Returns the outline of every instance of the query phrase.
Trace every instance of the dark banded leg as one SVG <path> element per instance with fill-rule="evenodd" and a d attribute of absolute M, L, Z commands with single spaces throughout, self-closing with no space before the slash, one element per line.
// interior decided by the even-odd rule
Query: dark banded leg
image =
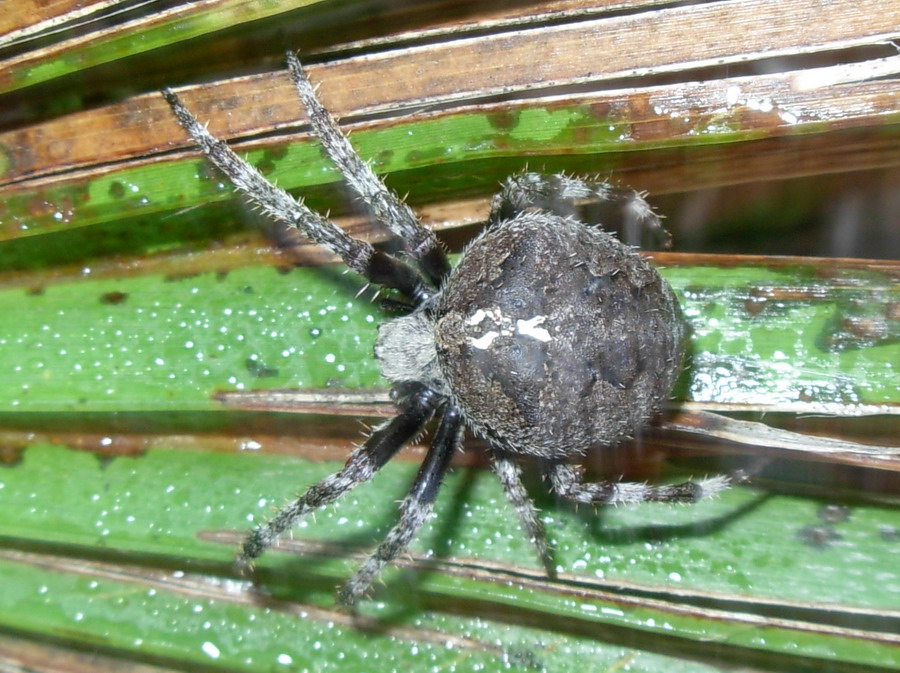
<path fill-rule="evenodd" d="M 287 61 L 292 78 L 316 134 L 320 139 L 327 155 L 339 168 L 345 180 L 371 210 L 375 218 L 389 228 L 402 242 L 410 257 L 414 260 L 435 287 L 439 287 L 450 270 L 449 262 L 433 232 L 422 225 L 407 204 L 388 189 L 367 163 L 362 160 L 351 145 L 334 118 L 318 100 L 315 89 L 306 76 L 296 55 L 292 52 L 287 52 Z"/>
<path fill-rule="evenodd" d="M 407 549 L 414 536 L 430 515 L 442 479 L 450 463 L 453 454 L 460 442 L 462 425 L 461 414 L 457 408 L 447 406 L 428 452 L 417 474 L 410 491 L 401 504 L 399 520 L 376 550 L 363 564 L 356 573 L 341 590 L 338 597 L 343 604 L 352 605 L 367 592 L 374 580 L 386 565 Z"/>
<path fill-rule="evenodd" d="M 600 179 L 589 181 L 560 174 L 548 175 L 526 172 L 509 177 L 501 186 L 501 190 L 493 199 L 489 222 L 493 223 L 512 218 L 527 210 L 540 210 L 554 213 L 563 217 L 574 216 L 587 224 L 594 224 L 618 233 L 623 242 L 656 249 L 669 247 L 671 237 L 658 216 L 640 193 L 630 189 L 622 188 Z"/>
<path fill-rule="evenodd" d="M 546 539 L 545 529 L 538 516 L 538 511 L 533 502 L 528 495 L 521 480 L 521 467 L 509 457 L 491 452 L 490 459 L 492 469 L 498 477 L 510 502 L 516 510 L 527 535 L 535 548 L 539 559 L 550 577 L 554 577 L 556 573 L 552 553 Z"/>
<path fill-rule="evenodd" d="M 714 496 L 729 487 L 733 480 L 729 476 L 720 475 L 699 480 L 669 485 L 650 485 L 642 483 L 618 482 L 583 483 L 581 469 L 565 463 L 553 463 L 546 468 L 553 490 L 562 497 L 578 503 L 601 504 L 617 504 L 651 502 L 690 503 Z"/>
<path fill-rule="evenodd" d="M 171 107 L 178 121 L 210 161 L 226 175 L 236 188 L 274 219 L 296 228 L 307 238 L 337 254 L 347 266 L 374 283 L 398 290 L 418 304 L 431 295 L 433 290 L 417 271 L 402 261 L 384 252 L 375 250 L 369 243 L 353 238 L 326 218 L 305 206 L 302 202 L 271 183 L 255 168 L 236 154 L 226 143 L 214 137 L 182 104 L 175 93 L 168 89 L 163 89 L 162 93 Z"/>
<path fill-rule="evenodd" d="M 368 480 L 407 442 L 413 438 L 432 415 L 440 396 L 423 387 L 410 385 L 411 391 L 397 403 L 402 409 L 398 415 L 375 428 L 367 440 L 353 452 L 343 468 L 338 472 L 313 485 L 302 495 L 279 511 L 273 518 L 254 529 L 247 537 L 237 560 L 238 569 L 245 569 L 284 533 L 310 512 L 321 506 L 334 502 L 355 486 Z"/>

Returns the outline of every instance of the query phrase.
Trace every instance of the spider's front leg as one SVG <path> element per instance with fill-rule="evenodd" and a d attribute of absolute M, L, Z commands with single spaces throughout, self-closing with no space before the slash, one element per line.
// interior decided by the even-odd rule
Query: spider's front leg
<path fill-rule="evenodd" d="M 700 480 L 667 485 L 651 485 L 643 483 L 621 482 L 606 482 L 584 483 L 581 469 L 563 462 L 551 462 L 545 469 L 554 491 L 560 496 L 574 502 L 599 505 L 604 504 L 619 504 L 649 502 L 691 503 L 714 496 L 726 489 L 735 481 L 740 479 L 732 476 L 718 475 Z"/>
<path fill-rule="evenodd" d="M 400 242 L 406 253 L 424 273 L 435 287 L 439 287 L 450 272 L 450 266 L 447 257 L 432 231 L 423 226 L 408 205 L 388 188 L 367 163 L 360 158 L 329 111 L 321 104 L 296 55 L 289 51 L 286 56 L 292 79 L 316 134 L 320 139 L 326 154 L 339 168 L 345 180 L 359 196 L 377 220 L 387 226 Z"/>
<path fill-rule="evenodd" d="M 305 493 L 283 508 L 270 520 L 254 529 L 247 537 L 237 560 L 239 570 L 245 570 L 283 533 L 288 530 L 310 512 L 317 508 L 334 502 L 354 487 L 370 479 L 397 451 L 417 434 L 432 415 L 441 396 L 419 384 L 406 384 L 397 403 L 401 410 L 398 415 L 374 429 L 368 439 L 352 453 L 344 468 L 310 487 Z"/>
<path fill-rule="evenodd" d="M 367 592 L 374 580 L 386 565 L 407 549 L 412 539 L 431 514 L 436 496 L 453 454 L 461 441 L 462 419 L 460 409 L 447 405 L 428 452 L 419 470 L 409 493 L 401 504 L 400 519 L 384 540 L 339 593 L 338 599 L 346 605 L 352 605 Z"/>
<path fill-rule="evenodd" d="M 548 175 L 531 172 L 524 172 L 507 178 L 492 202 L 489 223 L 494 224 L 531 210 L 549 212 L 564 217 L 573 217 L 588 225 L 597 225 L 620 236 L 625 243 L 651 249 L 669 248 L 671 236 L 642 194 L 631 189 L 623 188 L 600 179 L 586 180 L 561 174 Z"/>
<path fill-rule="evenodd" d="M 181 102 L 177 95 L 168 88 L 162 92 L 178 121 L 210 161 L 224 173 L 239 191 L 255 203 L 272 218 L 300 231 L 305 237 L 337 254 L 347 266 L 373 283 L 398 290 L 418 305 L 425 302 L 434 292 L 434 284 L 424 279 L 418 271 L 403 261 L 375 248 L 367 242 L 353 238 L 329 220 L 306 206 L 303 202 L 268 181 L 258 170 L 236 154 L 227 144 L 211 134 Z"/>

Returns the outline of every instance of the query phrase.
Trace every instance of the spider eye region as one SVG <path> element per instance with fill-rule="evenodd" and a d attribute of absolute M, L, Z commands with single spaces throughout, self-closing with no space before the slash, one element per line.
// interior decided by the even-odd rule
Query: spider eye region
<path fill-rule="evenodd" d="M 527 212 L 488 229 L 468 247 L 437 301 L 434 328 L 437 366 L 470 425 L 499 449 L 551 458 L 581 453 L 593 445 L 614 443 L 631 435 L 655 414 L 668 396 L 681 368 L 685 326 L 676 298 L 658 272 L 637 253 L 605 232 L 547 212 Z"/>

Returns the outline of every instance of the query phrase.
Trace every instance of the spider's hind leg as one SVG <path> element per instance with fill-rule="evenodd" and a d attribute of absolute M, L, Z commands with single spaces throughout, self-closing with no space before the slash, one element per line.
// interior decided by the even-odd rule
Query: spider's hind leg
<path fill-rule="evenodd" d="M 528 494 L 521 480 L 521 467 L 511 458 L 501 453 L 490 451 L 490 457 L 491 467 L 499 479 L 508 499 L 516 510 L 525 531 L 534 546 L 540 561 L 549 577 L 554 577 L 556 573 L 552 552 L 546 538 L 546 531 L 538 516 L 538 511 Z"/>
<path fill-rule="evenodd" d="M 650 502 L 691 503 L 717 495 L 739 479 L 733 476 L 717 475 L 700 480 L 684 482 L 679 484 L 651 485 L 643 483 L 621 482 L 603 482 L 585 483 L 580 469 L 563 462 L 552 462 L 546 466 L 546 472 L 549 477 L 553 490 L 560 496 L 574 502 L 598 505 Z"/>
<path fill-rule="evenodd" d="M 624 243 L 650 249 L 668 248 L 671 238 L 660 219 L 641 193 L 599 179 L 587 180 L 562 174 L 545 174 L 526 172 L 508 177 L 502 185 L 501 190 L 493 199 L 489 222 L 494 224 L 530 210 L 550 212 L 563 217 L 572 217 L 589 225 L 596 225 L 617 234 Z"/>

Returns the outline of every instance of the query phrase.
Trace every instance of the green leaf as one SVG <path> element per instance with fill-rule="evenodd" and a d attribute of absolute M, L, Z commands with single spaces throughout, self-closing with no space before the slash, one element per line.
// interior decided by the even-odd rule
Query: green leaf
<path fill-rule="evenodd" d="M 246 391 L 280 388 L 371 388 L 385 386 L 372 355 L 376 326 L 387 317 L 366 296 L 354 298 L 363 285 L 359 278 L 341 275 L 339 268 L 296 269 L 288 273 L 263 263 L 221 272 L 172 278 L 153 273 L 92 280 L 58 281 L 48 274 L 38 287 L 0 289 L 0 313 L 18 318 L 0 325 L 0 370 L 5 384 L 0 391 L 0 412 L 210 410 L 218 407 L 213 397 L 224 390 Z M 900 289 L 885 275 L 848 269 L 823 279 L 816 263 L 797 263 L 791 268 L 690 266 L 665 269 L 664 273 L 676 289 L 693 330 L 693 354 L 686 399 L 721 404 L 837 410 L 843 405 L 879 407 L 900 402 L 893 363 L 900 361 L 900 342 L 892 339 L 846 345 L 831 338 L 856 303 L 890 305 L 900 297 Z M 807 294 L 757 305 L 756 294 L 803 287 Z"/>
<path fill-rule="evenodd" d="M 769 496 L 747 488 L 733 489 L 717 501 L 691 507 L 645 506 L 582 513 L 544 500 L 543 518 L 555 543 L 561 578 L 554 582 L 543 579 L 514 514 L 492 476 L 480 470 L 458 470 L 447 479 L 437 506 L 438 517 L 426 526 L 413 548 L 417 558 L 447 559 L 423 573 L 407 568 L 386 573 L 387 586 L 362 611 L 399 632 L 386 639 L 352 629 L 347 617 L 332 610 L 330 592 L 357 563 L 346 556 L 359 545 L 367 549 L 384 535 L 416 466 L 393 462 L 370 483 L 296 530 L 298 541 L 324 540 L 335 557 L 272 552 L 261 559 L 259 574 L 270 599 L 254 599 L 248 583 L 234 581 L 228 565 L 235 548 L 218 542 L 267 515 L 285 496 L 334 470 L 339 465 L 253 454 L 215 454 L 168 449 L 102 463 L 91 455 L 43 445 L 29 448 L 22 462 L 0 473 L 0 533 L 7 549 L 1 555 L 0 624 L 18 631 L 76 640 L 101 650 L 210 666 L 210 670 L 279 670 L 278 665 L 351 668 L 376 655 L 387 665 L 498 666 L 504 660 L 538 661 L 545 670 L 571 670 L 573 652 L 603 660 L 634 659 L 654 671 L 672 664 L 664 654 L 676 650 L 703 661 L 712 642 L 719 661 L 759 660 L 851 662 L 888 667 L 900 665 L 894 640 L 896 593 L 900 588 L 895 546 L 884 531 L 900 529 L 900 516 L 894 507 L 854 503 L 827 546 L 812 545 L 802 529 L 820 522 L 820 502 L 801 497 Z M 606 646 L 586 636 L 625 632 L 639 650 Z M 550 631 L 532 628 L 549 620 L 558 626 Z"/>

